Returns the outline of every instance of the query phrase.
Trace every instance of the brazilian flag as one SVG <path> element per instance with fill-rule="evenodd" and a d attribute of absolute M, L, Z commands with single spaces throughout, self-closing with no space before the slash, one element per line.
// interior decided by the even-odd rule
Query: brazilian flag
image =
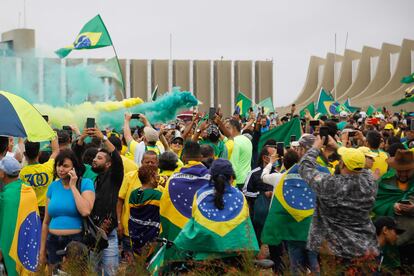
<path fill-rule="evenodd" d="M 240 114 L 242 116 L 247 116 L 248 114 L 249 108 L 253 107 L 252 106 L 252 100 L 239 91 L 236 97 L 236 103 L 235 112 L 236 114 Z"/>
<path fill-rule="evenodd" d="M 405 94 L 404 98 L 401 99 L 393 103 L 392 106 L 398 106 L 406 103 L 413 102 L 414 102 L 414 86 L 411 86 L 405 90 Z"/>
<path fill-rule="evenodd" d="M 55 52 L 60 58 L 64 58 L 73 50 L 91 49 L 104 47 L 113 45 L 108 32 L 99 14 L 87 23 L 83 27 L 73 43 L 70 45 L 63 48 L 59 49 Z"/>
<path fill-rule="evenodd" d="M 7 271 L 9 276 L 18 275 L 27 275 L 35 272 L 38 266 L 41 237 L 41 221 L 39 216 L 36 195 L 32 187 L 25 185 L 20 179 L 4 186 L 3 190 L 0 194 L 0 249 L 2 253 Z"/>
<path fill-rule="evenodd" d="M 194 195 L 197 190 L 209 182 L 210 176 L 207 168 L 201 162 L 190 161 L 187 165 L 183 166 L 180 170 L 173 174 L 171 178 L 168 180 L 160 200 L 160 218 L 162 231 L 160 236 L 169 240 L 173 241 L 191 217 L 191 208 Z"/>
<path fill-rule="evenodd" d="M 337 115 L 338 113 L 337 108 L 339 105 L 339 103 L 335 101 L 331 94 L 322 88 L 320 92 L 320 93 L 317 104 L 317 108 L 316 112 L 325 115 Z"/>
<path fill-rule="evenodd" d="M 284 240 L 293 241 L 306 241 L 316 202 L 316 195 L 307 183 L 299 176 L 299 166 L 297 163 L 285 173 L 275 187 L 272 202 L 264 226 L 261 239 L 263 243 L 271 245 L 277 245 Z M 319 172 L 329 174 L 329 170 L 325 167 L 318 166 Z"/>
<path fill-rule="evenodd" d="M 225 207 L 221 210 L 214 205 L 215 191 L 213 184 L 207 184 L 196 192 L 192 206 L 192 217 L 174 241 L 174 244 L 178 250 L 192 252 L 192 256 L 193 260 L 221 259 L 225 257 L 234 256 L 246 253 L 257 253 L 259 249 L 257 239 L 249 215 L 249 210 L 246 199 L 240 191 L 236 188 L 226 185 L 223 198 Z"/>

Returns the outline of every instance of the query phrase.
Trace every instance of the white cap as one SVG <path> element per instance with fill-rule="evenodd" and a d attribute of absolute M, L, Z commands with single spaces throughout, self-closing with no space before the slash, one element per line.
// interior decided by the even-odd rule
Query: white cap
<path fill-rule="evenodd" d="M 383 120 L 385 119 L 385 116 L 382 114 L 380 113 L 375 116 L 375 117 L 380 119 Z"/>
<path fill-rule="evenodd" d="M 360 114 L 360 115 L 362 118 L 366 118 L 367 116 L 366 112 L 365 111 L 361 111 Z"/>

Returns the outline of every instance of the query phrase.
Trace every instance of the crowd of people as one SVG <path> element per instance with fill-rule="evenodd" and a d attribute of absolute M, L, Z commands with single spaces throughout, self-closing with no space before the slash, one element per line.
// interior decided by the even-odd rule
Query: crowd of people
<path fill-rule="evenodd" d="M 361 265 L 369 265 L 370 273 L 377 275 L 414 273 L 414 115 L 407 113 L 391 113 L 386 110 L 369 116 L 364 111 L 350 112 L 342 111 L 337 116 L 318 115 L 314 119 L 308 111 L 301 119 L 293 107 L 292 112 L 283 116 L 250 110 L 244 117 L 238 114 L 225 118 L 218 109 L 211 119 L 196 111 L 191 116 L 165 124 L 153 124 L 143 115 L 125 114 L 123 129 L 92 127 L 56 129 L 56 139 L 41 143 L 13 137 L 0 137 L 0 202 L 14 198 L 5 198 L 10 187 L 31 186 L 34 196 L 30 203 L 37 209 L 41 220 L 41 234 L 37 235 L 40 246 L 37 263 L 31 267 L 33 271 L 45 270 L 51 275 L 66 270 L 64 265 L 68 260 L 76 265 L 82 275 L 89 268 L 100 274 L 115 275 L 122 263 L 132 264 L 137 256 L 143 256 L 148 264 L 161 248 L 160 239 L 167 242 L 163 265 L 171 269 L 186 262 L 190 256 L 192 260 L 222 260 L 226 265 L 238 267 L 246 254 L 257 260 L 271 259 L 274 273 L 281 274 L 289 270 L 292 275 L 306 273 L 321 274 L 321 258 L 329 255 L 347 272 L 361 272 Z M 294 120 L 300 120 L 301 137 L 292 137 L 290 144 L 283 144 L 272 138 L 259 144 L 262 135 Z M 9 275 L 14 275 L 15 262 L 10 261 L 9 248 L 0 248 L 0 259 Z M 103 233 L 91 243 L 87 238 L 91 225 Z M 4 222 L 7 210 L 0 210 L 0 223 Z"/>

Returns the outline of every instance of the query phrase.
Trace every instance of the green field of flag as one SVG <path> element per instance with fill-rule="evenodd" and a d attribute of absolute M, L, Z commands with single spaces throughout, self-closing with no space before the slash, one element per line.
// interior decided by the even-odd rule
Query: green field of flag
<path fill-rule="evenodd" d="M 75 50 L 92 49 L 110 46 L 112 45 L 112 42 L 108 32 L 99 14 L 92 19 L 84 25 L 80 32 L 72 44 L 57 50 L 55 53 L 61 58 L 63 58 L 70 54 L 71 50 Z"/>

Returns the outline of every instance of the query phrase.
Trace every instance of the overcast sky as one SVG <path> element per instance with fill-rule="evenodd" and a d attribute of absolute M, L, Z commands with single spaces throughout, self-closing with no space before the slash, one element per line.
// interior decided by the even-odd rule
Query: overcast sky
<path fill-rule="evenodd" d="M 363 44 L 379 48 L 384 41 L 400 45 L 403 38 L 414 38 L 414 0 L 268 0 L 152 0 L 148 1 L 132 0 L 128 1 L 118 0 L 74 0 L 68 1 L 46 0 L 26 0 L 26 27 L 36 29 L 36 45 L 45 56 L 52 55 L 52 51 L 71 43 L 85 23 L 99 13 L 102 17 L 109 31 L 120 58 L 159 59 L 169 58 L 169 35 L 173 34 L 173 59 L 233 59 L 274 60 L 274 87 L 276 95 L 276 106 L 285 105 L 293 101 L 300 92 L 304 82 L 310 56 L 315 55 L 324 57 L 328 51 L 334 51 L 334 34 L 337 33 L 337 52 L 343 53 L 347 31 L 349 35 L 347 48 L 360 51 Z M 0 32 L 23 26 L 23 0 L 0 0 Z M 72 52 L 71 57 L 111 57 L 110 49 Z"/>

